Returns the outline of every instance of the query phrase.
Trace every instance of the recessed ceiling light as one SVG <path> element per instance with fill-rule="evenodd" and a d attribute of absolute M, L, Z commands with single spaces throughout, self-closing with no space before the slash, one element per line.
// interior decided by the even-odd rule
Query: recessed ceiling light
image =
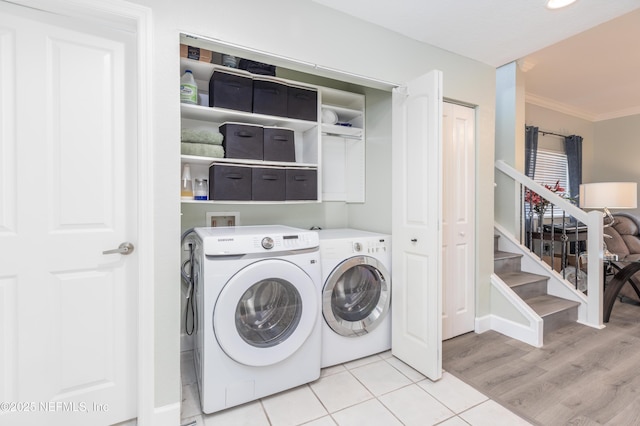
<path fill-rule="evenodd" d="M 575 2 L 577 0 L 547 0 L 547 2 L 546 7 L 550 9 L 557 9 L 565 7 Z"/>

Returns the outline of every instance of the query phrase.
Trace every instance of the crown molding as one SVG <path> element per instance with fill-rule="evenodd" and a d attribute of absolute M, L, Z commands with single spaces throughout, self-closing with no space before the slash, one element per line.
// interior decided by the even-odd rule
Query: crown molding
<path fill-rule="evenodd" d="M 529 93 L 525 93 L 525 102 L 542 107 L 579 118 L 592 122 L 597 121 L 595 115 L 591 114 L 584 110 L 547 98 Z"/>
<path fill-rule="evenodd" d="M 526 92 L 525 97 L 525 102 L 579 118 L 589 121 L 595 122 L 619 118 L 635 115 L 640 115 L 640 106 L 601 114 L 594 114 L 582 109 L 547 98 Z"/>

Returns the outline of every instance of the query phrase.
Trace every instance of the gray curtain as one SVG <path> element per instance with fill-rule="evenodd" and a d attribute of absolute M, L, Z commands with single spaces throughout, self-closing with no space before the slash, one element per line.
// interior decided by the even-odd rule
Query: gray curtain
<path fill-rule="evenodd" d="M 539 131 L 538 127 L 532 126 L 525 126 L 525 175 L 530 178 L 534 179 L 538 145 L 538 135 Z M 532 227 L 533 223 L 530 217 L 530 205 L 525 202 L 524 208 L 525 216 L 524 220 L 525 232 L 525 244 L 527 247 L 532 248 L 532 237 L 531 232 L 533 232 Z"/>
<path fill-rule="evenodd" d="M 579 187 L 582 182 L 582 137 L 577 135 L 572 135 L 565 138 L 565 151 L 567 156 L 568 170 L 568 176 L 570 193 L 570 197 L 576 201 L 579 194 Z"/>
<path fill-rule="evenodd" d="M 567 156 L 568 175 L 569 187 L 569 194 L 572 199 L 576 201 L 576 205 L 578 205 L 579 187 L 582 182 L 582 137 L 577 135 L 572 135 L 564 138 L 565 152 Z M 585 241 L 578 242 L 578 253 L 586 251 L 586 243 Z M 569 248 L 569 253 L 576 253 L 575 242 L 571 242 Z M 572 218 L 571 222 L 574 223 L 576 222 L 575 218 Z"/>
<path fill-rule="evenodd" d="M 535 168 L 537 155 L 538 143 L 538 135 L 539 131 L 538 127 L 532 126 L 526 126 L 525 141 L 525 175 L 533 180 L 535 173 Z"/>

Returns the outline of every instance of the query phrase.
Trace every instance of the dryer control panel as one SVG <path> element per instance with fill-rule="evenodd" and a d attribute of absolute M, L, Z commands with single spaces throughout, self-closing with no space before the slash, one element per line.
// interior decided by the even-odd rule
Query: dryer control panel
<path fill-rule="evenodd" d="M 353 241 L 352 246 L 352 250 L 354 254 L 369 254 L 384 253 L 390 250 L 389 241 L 383 237 L 378 238 L 369 238 L 358 240 Z"/>
<path fill-rule="evenodd" d="M 247 254 L 299 250 L 317 248 L 319 244 L 319 238 L 317 232 L 283 226 L 239 226 L 235 227 L 207 228 L 195 228 L 196 232 L 203 241 L 203 251 L 206 256 L 213 256 L 242 255 Z"/>
<path fill-rule="evenodd" d="M 320 230 L 319 233 L 321 243 L 320 248 L 321 256 L 327 259 L 336 259 L 345 258 L 356 255 L 365 255 L 379 257 L 385 259 L 391 255 L 391 236 L 387 234 L 381 234 L 349 228 L 332 229 Z"/>

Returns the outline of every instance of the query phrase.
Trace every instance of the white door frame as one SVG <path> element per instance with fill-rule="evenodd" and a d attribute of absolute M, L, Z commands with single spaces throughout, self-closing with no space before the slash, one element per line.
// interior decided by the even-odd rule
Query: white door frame
<path fill-rule="evenodd" d="M 135 26 L 136 30 L 138 80 L 136 86 L 138 90 L 137 119 L 137 152 L 138 184 L 145 191 L 137 191 L 138 215 L 137 219 L 139 259 L 137 353 L 137 388 L 138 425 L 161 424 L 154 421 L 155 409 L 155 386 L 154 291 L 153 196 L 154 192 L 152 138 L 152 96 L 151 86 L 152 40 L 151 9 L 124 1 L 94 0 L 8 0 L 8 2 L 54 13 L 77 17 L 101 17 Z"/>

